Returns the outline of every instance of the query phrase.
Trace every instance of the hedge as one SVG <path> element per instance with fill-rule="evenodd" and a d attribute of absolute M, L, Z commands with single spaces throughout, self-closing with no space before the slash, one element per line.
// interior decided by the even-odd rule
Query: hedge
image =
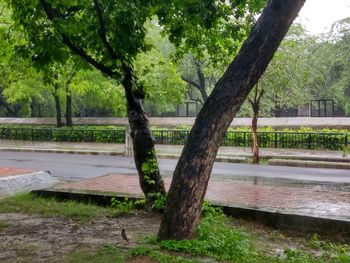
<path fill-rule="evenodd" d="M 72 128 L 55 128 L 48 126 L 30 126 L 9 125 L 5 126 L 0 126 L 0 139 L 21 140 L 46 141 L 69 142 L 86 142 L 109 143 L 125 143 L 125 128 L 112 126 L 76 126 Z M 269 127 L 258 131 L 259 146 L 262 148 L 286 148 L 309 149 L 318 149 L 341 150 L 348 146 L 350 135 L 349 131 L 343 130 L 327 130 L 315 131 L 308 128 L 304 128 L 297 130 L 291 130 L 275 131 Z M 187 140 L 189 133 L 189 129 L 184 128 L 171 130 L 165 129 L 153 128 L 152 133 L 156 143 L 161 144 L 183 145 Z M 252 145 L 252 134 L 249 128 L 234 129 L 236 130 L 229 129 L 222 143 L 222 146 L 249 147 Z"/>

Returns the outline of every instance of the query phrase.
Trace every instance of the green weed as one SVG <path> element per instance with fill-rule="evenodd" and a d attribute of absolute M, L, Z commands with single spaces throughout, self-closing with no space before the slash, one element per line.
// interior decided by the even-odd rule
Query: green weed
<path fill-rule="evenodd" d="M 94 218 L 99 218 L 108 216 L 110 217 L 114 217 L 120 214 L 122 211 L 116 209 L 108 208 L 101 207 L 96 205 L 90 204 L 81 203 L 76 201 L 65 201 L 61 202 L 53 198 L 47 198 L 39 197 L 33 194 L 29 193 L 25 193 L 2 199 L 0 199 L 0 213 L 8 213 L 12 212 L 28 214 L 39 214 L 43 216 L 61 216 L 66 218 L 70 218 L 77 219 L 83 222 L 87 222 Z"/>

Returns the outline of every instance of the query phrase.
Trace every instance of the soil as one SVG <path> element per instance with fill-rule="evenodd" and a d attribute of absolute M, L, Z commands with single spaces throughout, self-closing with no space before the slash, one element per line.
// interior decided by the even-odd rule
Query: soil
<path fill-rule="evenodd" d="M 11 225 L 0 231 L 0 263 L 26 262 L 64 262 L 70 254 L 78 250 L 84 250 L 93 251 L 97 250 L 106 244 L 113 244 L 122 250 L 126 250 L 144 243 L 143 237 L 152 234 L 156 234 L 158 230 L 160 221 L 160 215 L 143 212 L 137 212 L 134 214 L 117 218 L 107 218 L 95 219 L 88 223 L 83 224 L 74 220 L 57 217 L 52 217 L 46 218 L 39 215 L 27 215 L 16 213 L 8 213 L 0 214 L 0 221 L 7 222 Z M 272 255 L 281 255 L 286 246 L 296 249 L 302 249 L 317 255 L 319 251 L 313 251 L 306 247 L 304 238 L 289 235 L 255 223 L 233 219 L 233 226 L 238 227 L 242 227 L 246 232 L 250 233 L 254 236 L 255 244 Z M 151 259 L 146 257 L 138 257 L 136 258 L 130 258 L 129 263 L 149 263 L 156 262 Z M 122 239 L 121 231 L 124 228 L 130 243 Z M 207 259 L 202 262 L 209 262 Z M 211 260 L 210 262 L 216 262 L 215 260 Z"/>
<path fill-rule="evenodd" d="M 122 249 L 126 249 L 137 246 L 145 235 L 150 234 L 156 234 L 159 226 L 160 218 L 158 214 L 151 214 L 140 213 L 128 216 L 117 218 L 104 218 L 92 220 L 90 223 L 82 224 L 73 220 L 56 217 L 45 218 L 39 215 L 27 215 L 15 213 L 9 213 L 5 214 L 0 214 L 0 220 L 9 222 L 10 226 L 0 231 L 0 262 L 4 263 L 23 262 L 63 262 L 68 255 L 79 249 L 96 250 L 106 244 L 112 244 Z M 129 243 L 122 239 L 120 231 L 125 228 Z M 155 262 L 145 258 L 133 259 L 130 262 Z"/>

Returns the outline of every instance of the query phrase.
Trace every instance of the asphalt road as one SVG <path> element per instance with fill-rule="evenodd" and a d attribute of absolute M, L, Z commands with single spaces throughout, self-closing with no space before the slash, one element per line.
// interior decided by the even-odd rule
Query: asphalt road
<path fill-rule="evenodd" d="M 0 166 L 26 168 L 50 171 L 53 176 L 65 179 L 85 179 L 113 173 L 136 175 L 136 171 L 134 163 L 131 158 L 111 156 L 95 155 L 85 155 L 67 154 L 43 153 L 6 152 L 0 152 Z M 212 175 L 212 179 L 220 178 L 220 180 L 240 179 L 245 180 L 252 180 L 258 178 L 275 181 L 278 180 L 297 180 L 321 182 L 350 183 L 350 170 L 328 169 L 303 168 L 276 166 L 224 163 L 215 163 Z M 176 165 L 176 160 L 160 159 L 160 168 L 163 176 L 170 176 Z"/>

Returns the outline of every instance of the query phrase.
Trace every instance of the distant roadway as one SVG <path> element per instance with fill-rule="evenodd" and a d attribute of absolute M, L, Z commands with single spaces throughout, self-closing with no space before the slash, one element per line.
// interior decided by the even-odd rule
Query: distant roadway
<path fill-rule="evenodd" d="M 69 180 L 86 179 L 112 173 L 136 175 L 136 170 L 132 158 L 114 156 L 94 155 L 61 154 L 53 153 L 4 152 L 0 152 L 0 166 L 7 167 L 13 167 L 28 168 L 42 170 L 49 170 L 53 176 Z M 258 178 L 269 181 L 283 181 L 297 180 L 321 182 L 350 183 L 350 170 L 329 169 L 305 168 L 244 164 L 226 163 L 215 163 L 212 175 L 213 181 L 217 178 L 228 180 L 232 179 L 247 180 L 253 180 L 253 178 Z M 176 165 L 176 160 L 159 159 L 161 172 L 165 176 L 170 176 Z"/>

